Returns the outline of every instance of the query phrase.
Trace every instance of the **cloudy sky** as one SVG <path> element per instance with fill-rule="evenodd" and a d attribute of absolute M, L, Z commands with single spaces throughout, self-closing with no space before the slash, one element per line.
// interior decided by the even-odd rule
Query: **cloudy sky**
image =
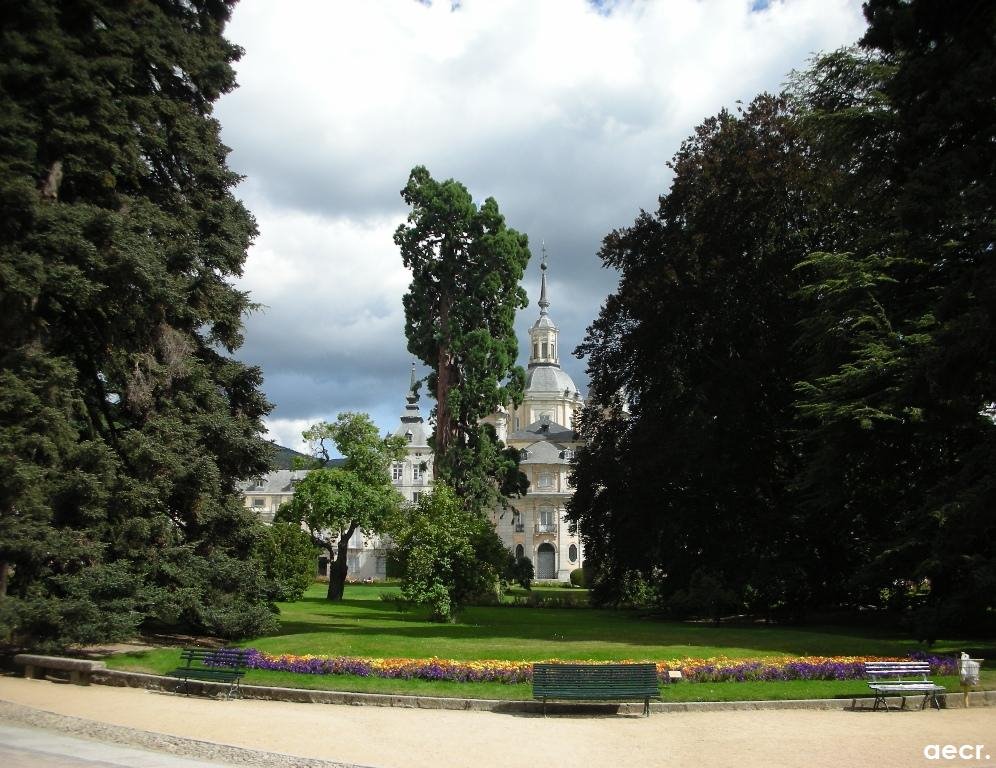
<path fill-rule="evenodd" d="M 551 315 L 561 329 L 561 350 L 572 350 L 616 283 L 616 274 L 602 268 L 596 253 L 607 232 L 631 224 L 642 208 L 652 210 L 671 182 L 666 162 L 703 118 L 782 85 L 789 70 L 802 67 L 813 53 L 853 43 L 864 29 L 859 0 L 665 0 L 602 2 L 583 0 L 440 0 L 429 4 L 410 0 L 241 0 L 225 33 L 247 51 L 237 67 L 240 89 L 222 99 L 217 109 L 233 168 L 247 177 L 237 191 L 257 219 L 260 231 L 239 284 L 264 308 L 248 318 L 241 358 L 264 369 L 266 395 L 276 405 L 267 423 L 272 440 L 301 449 L 300 431 L 309 424 L 347 410 L 367 411 L 385 431 L 394 429 L 402 408 L 412 359 L 406 350 L 401 299 L 410 280 L 391 237 L 408 212 L 399 194 L 413 165 L 423 164 L 438 179 L 454 178 L 465 184 L 478 202 L 493 195 L 511 227 L 528 234 L 533 255 L 524 283 L 532 304 L 518 316 L 520 340 L 537 314 L 540 244 L 544 240 L 549 254 Z M 585 393 L 588 387 L 583 362 L 567 356 L 560 361 Z"/>

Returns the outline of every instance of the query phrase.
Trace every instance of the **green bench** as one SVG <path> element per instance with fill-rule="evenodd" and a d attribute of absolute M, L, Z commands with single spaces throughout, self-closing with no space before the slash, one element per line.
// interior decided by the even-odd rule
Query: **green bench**
<path fill-rule="evenodd" d="M 240 681 L 246 672 L 248 651 L 236 648 L 208 649 L 198 648 L 188 648 L 181 651 L 181 661 L 185 664 L 169 672 L 167 676 L 183 680 L 183 692 L 189 695 L 189 685 L 191 680 L 229 685 L 226 698 L 238 697 L 240 692 Z"/>
<path fill-rule="evenodd" d="M 533 698 L 543 702 L 543 712 L 545 716 L 547 700 L 618 701 L 644 701 L 644 716 L 650 716 L 650 699 L 660 699 L 656 665 L 651 663 L 641 664 L 533 664 Z"/>

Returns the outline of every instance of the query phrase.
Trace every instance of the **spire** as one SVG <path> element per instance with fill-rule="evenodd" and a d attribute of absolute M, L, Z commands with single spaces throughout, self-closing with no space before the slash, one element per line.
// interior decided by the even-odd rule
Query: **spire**
<path fill-rule="evenodd" d="M 540 266 L 541 272 L 541 289 L 540 298 L 538 303 L 540 308 L 540 315 L 544 316 L 548 315 L 548 309 L 550 303 L 547 297 L 547 283 L 546 279 L 547 261 L 547 255 L 545 245 L 545 241 L 541 241 L 542 245 L 542 257 Z"/>
<path fill-rule="evenodd" d="M 406 397 L 407 402 L 406 411 L 413 411 L 417 412 L 419 408 L 418 404 L 419 396 L 417 391 L 418 381 L 416 377 L 416 365 L 414 360 L 411 365 L 410 383 L 408 395 Z"/>

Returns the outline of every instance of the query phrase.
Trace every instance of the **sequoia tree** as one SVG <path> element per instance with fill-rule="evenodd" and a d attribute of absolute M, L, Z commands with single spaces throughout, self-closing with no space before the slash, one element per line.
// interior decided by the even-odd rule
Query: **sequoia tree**
<path fill-rule="evenodd" d="M 227 167 L 212 103 L 236 86 L 232 65 L 242 52 L 221 35 L 233 4 L 216 0 L 64 3 L 53 0 L 2 3 L 4 30 L 0 42 L 0 274 L 0 456 L 0 615 L 6 640 L 35 645 L 99 641 L 127 635 L 140 626 L 170 626 L 234 637 L 261 631 L 272 622 L 261 570 L 251 558 L 258 523 L 236 494 L 236 480 L 267 470 L 271 448 L 261 437 L 261 417 L 270 409 L 259 390 L 261 373 L 232 359 L 249 299 L 229 282 L 241 271 L 256 225 L 231 192 L 239 177 Z"/>
<path fill-rule="evenodd" d="M 494 504 L 500 495 L 525 491 L 515 452 L 506 450 L 496 438 L 493 428 L 479 421 L 507 404 L 521 402 L 525 373 L 516 363 L 517 345 L 514 329 L 515 310 L 526 307 L 526 295 L 520 283 L 530 256 L 527 237 L 507 226 L 494 198 L 489 198 L 478 208 L 465 186 L 451 179 L 437 183 L 423 166 L 414 168 L 401 194 L 411 210 L 406 224 L 400 225 L 394 236 L 405 266 L 412 270 L 412 281 L 404 300 L 408 349 L 432 369 L 427 383 L 435 398 L 434 469 L 437 479 L 445 480 L 468 507 L 481 511 Z"/>

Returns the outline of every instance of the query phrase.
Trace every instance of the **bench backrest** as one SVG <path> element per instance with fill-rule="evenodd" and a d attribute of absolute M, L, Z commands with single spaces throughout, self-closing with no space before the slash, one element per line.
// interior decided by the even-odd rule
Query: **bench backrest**
<path fill-rule="evenodd" d="M 925 681 L 931 670 L 928 662 L 915 661 L 895 662 L 883 661 L 885 662 L 865 662 L 864 665 L 867 676 L 872 679 L 877 679 L 886 677 L 896 679 L 900 681 L 904 678 L 913 678 L 918 677 Z"/>
<path fill-rule="evenodd" d="M 589 690 L 622 693 L 645 694 L 649 692 L 656 693 L 658 684 L 656 664 L 619 664 L 605 665 L 583 664 L 533 664 L 533 687 L 535 692 L 539 693 L 562 690 Z"/>
<path fill-rule="evenodd" d="M 224 667 L 240 669 L 245 667 L 249 651 L 239 648 L 206 649 L 202 648 L 187 648 L 182 651 L 181 658 L 187 665 L 198 664 L 209 667 Z"/>

